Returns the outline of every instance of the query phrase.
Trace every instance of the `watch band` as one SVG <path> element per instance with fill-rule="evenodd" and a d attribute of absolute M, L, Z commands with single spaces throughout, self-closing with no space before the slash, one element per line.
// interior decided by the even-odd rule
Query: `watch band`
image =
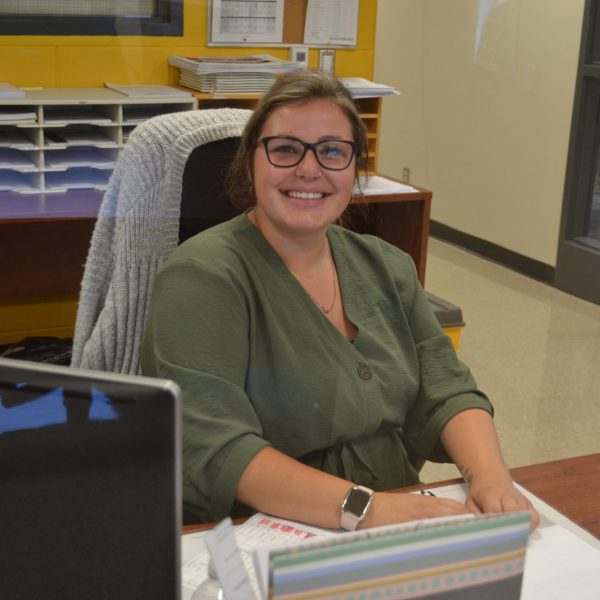
<path fill-rule="evenodd" d="M 346 495 L 341 507 L 342 511 L 341 516 L 341 528 L 350 531 L 354 531 L 358 525 L 367 515 L 372 503 L 374 491 L 364 486 L 359 485 L 351 488 Z"/>

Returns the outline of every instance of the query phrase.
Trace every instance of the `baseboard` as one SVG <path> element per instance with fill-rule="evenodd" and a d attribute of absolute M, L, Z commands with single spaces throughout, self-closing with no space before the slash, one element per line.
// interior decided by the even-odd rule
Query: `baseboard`
<path fill-rule="evenodd" d="M 469 251 L 533 278 L 554 285 L 555 268 L 549 265 L 522 255 L 480 238 L 459 231 L 441 223 L 431 220 L 430 225 L 430 235 L 441 240 L 457 245 Z"/>

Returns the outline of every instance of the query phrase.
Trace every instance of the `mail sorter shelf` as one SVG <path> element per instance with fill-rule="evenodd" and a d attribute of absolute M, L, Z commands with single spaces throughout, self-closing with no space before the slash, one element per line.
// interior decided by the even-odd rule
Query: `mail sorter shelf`
<path fill-rule="evenodd" d="M 22 194 L 54 193 L 83 188 L 105 190 L 120 151 L 132 130 L 140 123 L 156 115 L 197 108 L 197 102 L 192 96 L 154 99 L 130 98 L 112 90 L 101 88 L 57 88 L 28 92 L 24 98 L 0 100 L 0 191 L 10 191 Z"/>

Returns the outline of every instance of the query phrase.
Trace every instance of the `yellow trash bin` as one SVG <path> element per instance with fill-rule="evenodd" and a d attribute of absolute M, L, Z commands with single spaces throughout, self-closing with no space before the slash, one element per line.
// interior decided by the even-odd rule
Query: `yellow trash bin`
<path fill-rule="evenodd" d="M 465 324 L 463 320 L 461 309 L 457 306 L 428 292 L 427 296 L 432 307 L 434 313 L 444 332 L 451 340 L 456 351 L 458 351 L 461 333 Z"/>

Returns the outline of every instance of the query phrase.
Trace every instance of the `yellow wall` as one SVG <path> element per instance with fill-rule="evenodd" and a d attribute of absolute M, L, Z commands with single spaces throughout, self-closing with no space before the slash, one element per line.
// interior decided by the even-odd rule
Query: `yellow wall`
<path fill-rule="evenodd" d="M 288 56 L 288 48 L 239 48 L 207 47 L 208 0 L 184 0 L 184 36 L 180 38 L 173 37 L 49 36 L 0 36 L 0 80 L 24 87 L 89 87 L 102 86 L 104 82 L 125 83 L 176 83 L 176 71 L 168 68 L 167 59 L 170 54 L 195 55 L 225 55 L 250 54 L 267 52 L 284 59 Z M 76 298 L 52 298 L 17 304 L 0 304 L 0 345 L 17 341 L 28 335 L 42 335 L 71 336 L 76 312 Z M 377 0 L 361 0 L 357 49 L 336 50 L 336 75 L 341 76 L 361 76 L 373 79 Z M 318 67 L 318 50 L 310 50 L 310 67 Z"/>
<path fill-rule="evenodd" d="M 124 83 L 168 83 L 170 79 L 167 57 L 172 54 L 195 55 L 199 54 L 214 55 L 268 52 L 281 58 L 287 58 L 287 48 L 239 48 L 207 47 L 207 32 L 208 0 L 184 0 L 184 37 L 174 37 L 54 36 L 0 36 L 0 80 L 9 82 L 17 86 L 69 87 L 102 86 L 105 81 Z M 372 78 L 374 59 L 375 30 L 377 13 L 377 0 L 362 0 L 360 6 L 360 18 L 357 49 L 338 50 L 336 54 L 336 74 L 342 76 L 356 75 Z M 318 67 L 318 50 L 312 50 L 310 54 L 310 66 Z"/>

